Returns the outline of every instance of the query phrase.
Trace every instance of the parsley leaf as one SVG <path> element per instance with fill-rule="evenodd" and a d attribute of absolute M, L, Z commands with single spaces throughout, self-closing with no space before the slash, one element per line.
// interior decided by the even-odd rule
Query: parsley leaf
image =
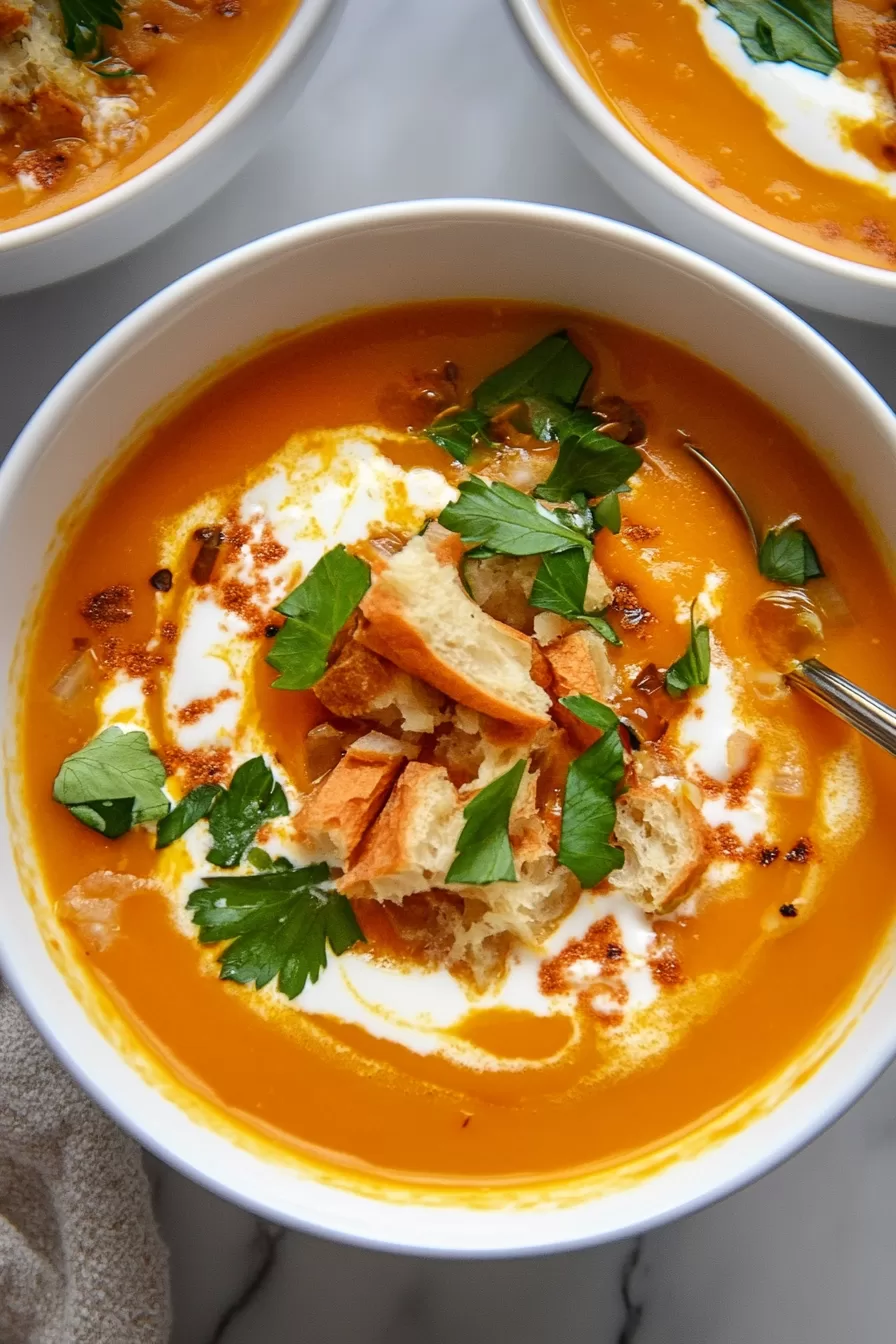
<path fill-rule="evenodd" d="M 491 552 L 520 556 L 562 551 L 574 546 L 589 547 L 588 537 L 570 523 L 541 508 L 527 495 L 503 483 L 497 482 L 491 485 L 475 476 L 459 484 L 459 499 L 446 506 L 438 518 L 443 527 L 460 534 L 465 543 L 477 545 L 484 542 Z"/>
<path fill-rule="evenodd" d="M 686 652 L 667 669 L 665 680 L 665 688 L 670 695 L 676 698 L 682 695 L 691 687 L 706 685 L 709 679 L 710 665 L 710 644 L 709 629 L 707 625 L 696 626 L 694 619 L 694 605 L 692 603 L 690 621 L 690 638 Z"/>
<path fill-rule="evenodd" d="M 364 938 L 347 897 L 323 885 L 330 878 L 327 864 L 316 864 L 296 870 L 279 869 L 249 876 L 206 877 L 201 888 L 191 894 L 187 903 L 203 944 L 232 940 L 219 957 L 221 978 L 261 988 L 277 977 L 277 988 L 289 999 L 297 997 L 309 979 L 314 984 L 327 963 L 327 942 L 336 956 Z"/>
<path fill-rule="evenodd" d="M 158 756 L 151 750 L 146 732 L 124 731 L 119 726 L 111 726 L 63 761 L 53 785 L 53 799 L 66 806 L 79 821 L 109 838 L 115 838 L 140 823 L 158 820 L 167 814 L 170 804 L 162 789 L 166 776 L 165 768 Z"/>
<path fill-rule="evenodd" d="M 587 586 L 590 557 L 583 549 L 578 549 L 545 555 L 537 571 L 529 599 L 530 605 L 538 609 L 552 611 L 569 620 L 586 622 L 611 644 L 620 645 L 621 640 L 601 613 L 585 613 L 584 605 Z"/>
<path fill-rule="evenodd" d="M 630 493 L 630 488 L 626 485 L 622 485 L 607 494 L 597 503 L 591 506 L 591 512 L 595 522 L 600 527 L 605 528 L 615 535 L 621 531 L 621 509 L 619 496 L 624 493 Z"/>
<path fill-rule="evenodd" d="M 183 835 L 196 823 L 209 815 L 217 800 L 223 792 L 222 786 L 215 784 L 204 784 L 192 789 L 158 824 L 156 834 L 156 849 L 165 848 Z"/>
<path fill-rule="evenodd" d="M 754 62 L 791 62 L 827 76 L 843 59 L 834 29 L 833 0 L 709 0 L 723 21 L 736 31 L 747 54 Z"/>
<path fill-rule="evenodd" d="M 579 410 L 557 426 L 559 449 L 558 458 L 547 480 L 533 491 L 536 497 L 553 502 L 567 500 L 581 491 L 589 498 L 607 495 L 625 483 L 642 463 L 641 454 L 633 448 L 601 433 L 591 412 Z"/>
<path fill-rule="evenodd" d="M 323 556 L 313 567 L 305 578 L 276 609 L 288 618 L 277 635 L 266 661 L 282 674 L 272 683 L 277 689 L 304 690 L 314 685 L 327 671 L 327 660 L 333 641 L 363 597 L 370 584 L 370 569 L 364 562 L 348 553 L 344 546 L 338 545 Z"/>
<path fill-rule="evenodd" d="M 122 6 L 119 0 L 59 0 L 64 23 L 66 47 L 79 59 L 96 59 L 102 56 L 103 44 L 100 29 L 103 25 L 122 30 Z"/>
<path fill-rule="evenodd" d="M 610 843 L 616 817 L 614 797 L 624 772 L 624 754 L 616 717 L 607 707 L 587 696 L 563 697 L 562 703 L 585 722 L 602 729 L 603 736 L 570 764 L 565 786 L 558 860 L 575 874 L 585 888 L 594 887 L 625 861 L 623 851 Z"/>
<path fill-rule="evenodd" d="M 499 881 L 517 881 L 508 831 L 510 814 L 526 767 L 526 760 L 521 760 L 475 795 L 464 809 L 465 824 L 459 836 L 456 854 L 445 880 L 481 885 Z"/>
<path fill-rule="evenodd" d="M 591 364 L 572 342 L 566 332 L 562 330 L 545 338 L 525 353 L 484 380 L 474 392 L 473 399 L 476 409 L 490 416 L 500 407 L 520 400 L 542 397 L 571 407 L 575 405 L 591 371 Z"/>
<path fill-rule="evenodd" d="M 814 547 L 806 532 L 791 525 L 783 525 L 768 532 L 759 550 L 758 561 L 760 571 L 766 578 L 792 586 L 805 586 L 808 580 L 825 576 Z"/>
<path fill-rule="evenodd" d="M 446 451 L 457 461 L 466 464 L 478 446 L 492 446 L 492 441 L 486 432 L 490 417 L 480 411 L 469 409 L 458 411 L 439 420 L 423 432 L 424 436 Z"/>
<path fill-rule="evenodd" d="M 206 856 L 210 862 L 220 867 L 229 868 L 238 864 L 253 841 L 259 828 L 265 821 L 288 815 L 288 803 L 282 787 L 275 779 L 263 756 L 257 756 L 243 763 L 235 772 L 228 789 L 220 794 L 212 808 L 209 820 L 209 830 L 215 843 Z"/>

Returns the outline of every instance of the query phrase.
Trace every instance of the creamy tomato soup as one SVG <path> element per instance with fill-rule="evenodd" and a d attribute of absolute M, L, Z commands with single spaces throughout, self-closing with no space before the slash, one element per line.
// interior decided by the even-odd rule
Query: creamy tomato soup
<path fill-rule="evenodd" d="M 98 1000 L 125 1019 L 166 1076 L 249 1129 L 313 1160 L 406 1183 L 510 1186 L 610 1167 L 688 1133 L 752 1093 L 809 1049 L 847 1007 L 892 921 L 886 817 L 896 805 L 894 762 L 786 685 L 781 652 L 795 640 L 884 698 L 896 700 L 889 636 L 896 610 L 887 571 L 856 512 L 797 433 L 751 394 L 688 354 L 646 334 L 578 313 L 482 302 L 399 308 L 359 315 L 279 340 L 206 385 L 147 434 L 75 523 L 36 607 L 21 712 L 21 750 L 33 845 L 59 921 L 63 962 L 90 975 Z M 741 517 L 685 445 L 694 443 L 740 485 L 761 534 L 758 559 Z"/>
<path fill-rule="evenodd" d="M 886 268 L 896 267 L 896 103 L 894 99 L 896 28 L 889 0 L 823 0 L 810 7 L 814 24 L 788 23 L 784 6 L 774 27 L 765 22 L 767 4 L 701 0 L 546 0 L 547 8 L 579 68 L 628 129 L 681 176 L 735 212 L 802 243 L 851 260 Z"/>
<path fill-rule="evenodd" d="M 232 97 L 267 54 L 297 6 L 297 0 L 124 0 L 86 0 L 76 6 L 56 0 L 0 0 L 0 232 L 32 223 L 97 196 L 156 162 L 192 135 Z"/>

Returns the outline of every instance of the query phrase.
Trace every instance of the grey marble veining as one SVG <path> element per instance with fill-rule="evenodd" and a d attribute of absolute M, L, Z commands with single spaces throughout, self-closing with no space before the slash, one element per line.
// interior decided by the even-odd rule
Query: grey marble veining
<path fill-rule="evenodd" d="M 779 1170 L 724 1203 L 632 1242 L 533 1260 L 466 1263 L 404 1258 L 346 1247 L 276 1228 L 218 1199 L 149 1158 L 160 1221 L 171 1249 L 176 1322 L 172 1344 L 512 1344 L 880 1344 L 893 1339 L 896 1314 L 896 1071 L 892 1070 L 839 1124 Z M 261 156 L 199 213 L 128 259 L 38 294 L 0 300 L 3 390 L 0 400 L 0 445 L 6 446 L 57 378 L 111 324 L 171 280 L 237 244 L 293 222 L 362 204 L 426 196 L 479 195 L 553 202 L 638 222 L 610 188 L 599 182 L 563 135 L 549 95 L 527 60 L 499 0 L 351 0 L 342 27 L 299 104 Z M 896 333 L 806 314 L 884 393 L 892 396 Z"/>

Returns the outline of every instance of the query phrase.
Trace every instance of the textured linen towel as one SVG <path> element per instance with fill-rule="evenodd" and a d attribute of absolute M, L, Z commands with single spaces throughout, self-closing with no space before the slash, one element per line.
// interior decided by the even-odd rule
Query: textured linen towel
<path fill-rule="evenodd" d="M 148 1186 L 138 1148 L 87 1097 L 52 1056 L 5 986 L 0 982 L 0 1344 L 165 1344 L 170 1330 L 166 1255 L 154 1223 Z"/>

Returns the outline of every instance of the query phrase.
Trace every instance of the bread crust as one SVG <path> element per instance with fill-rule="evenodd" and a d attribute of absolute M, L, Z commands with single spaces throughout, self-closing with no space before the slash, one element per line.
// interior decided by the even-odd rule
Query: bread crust
<path fill-rule="evenodd" d="M 380 810 L 406 759 L 401 744 L 378 733 L 370 733 L 354 742 L 339 763 L 308 795 L 294 820 L 294 832 L 299 843 L 309 847 L 320 857 L 345 868 Z"/>

